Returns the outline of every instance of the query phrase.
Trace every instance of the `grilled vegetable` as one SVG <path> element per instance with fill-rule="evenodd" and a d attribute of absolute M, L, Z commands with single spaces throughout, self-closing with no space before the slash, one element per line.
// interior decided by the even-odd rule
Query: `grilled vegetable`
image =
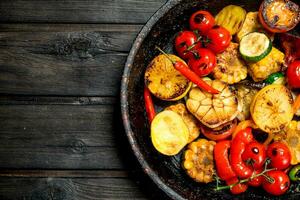
<path fill-rule="evenodd" d="M 258 89 L 248 86 L 242 84 L 238 84 L 236 88 L 237 88 L 237 96 L 239 108 L 239 113 L 238 113 L 237 117 L 241 122 L 250 118 L 250 105 L 252 101 L 253 98 L 258 91 Z"/>
<path fill-rule="evenodd" d="M 274 170 L 266 172 L 263 181 L 262 186 L 265 191 L 273 195 L 278 196 L 283 194 L 289 189 L 290 185 L 290 181 L 288 176 L 282 171 L 277 170 Z M 269 180 L 271 179 L 272 181 Z"/>
<path fill-rule="evenodd" d="M 286 126 L 290 123 L 293 117 L 293 107 L 292 109 L 293 102 L 292 95 L 289 89 L 282 85 L 273 84 L 268 86 L 267 86 L 258 92 L 255 96 L 251 104 L 250 109 L 251 114 L 254 121 L 260 129 L 268 133 L 277 133 L 284 130 Z"/>
<path fill-rule="evenodd" d="M 271 51 L 266 57 L 259 61 L 255 63 L 249 63 L 249 66 L 248 71 L 250 75 L 255 82 L 263 81 L 264 80 L 270 75 L 273 73 L 278 72 L 283 68 L 285 64 L 284 60 L 284 56 L 286 56 L 280 51 L 274 47 L 273 46 Z"/>
<path fill-rule="evenodd" d="M 218 141 L 223 140 L 230 137 L 234 131 L 237 125 L 237 120 L 234 120 L 225 124 L 220 127 L 214 128 L 216 129 L 211 129 L 205 126 L 201 126 L 201 133 L 207 138 L 214 141 Z"/>
<path fill-rule="evenodd" d="M 299 163 L 300 163 L 300 126 L 299 122 L 292 120 L 286 128 L 284 132 L 285 132 L 285 135 L 280 138 L 278 138 L 275 140 L 281 141 L 287 145 L 291 153 L 291 165 L 295 165 Z"/>
<path fill-rule="evenodd" d="M 297 60 L 289 64 L 287 72 L 287 77 L 289 85 L 292 88 L 300 88 L 300 60 Z"/>
<path fill-rule="evenodd" d="M 295 166 L 290 170 L 289 175 L 291 181 L 300 181 L 300 165 L 297 165 Z"/>
<path fill-rule="evenodd" d="M 199 124 L 198 120 L 192 115 L 188 112 L 184 104 L 180 103 L 178 104 L 169 106 L 164 110 L 170 110 L 174 112 L 175 112 L 181 116 L 184 122 L 188 128 L 189 130 L 189 136 L 188 143 L 192 142 L 193 141 L 198 137 L 200 133 Z"/>
<path fill-rule="evenodd" d="M 205 35 L 206 39 L 204 42 L 204 46 L 211 50 L 216 54 L 222 53 L 230 44 L 232 37 L 230 34 L 230 32 L 226 29 L 220 26 L 216 25 L 215 24 Z"/>
<path fill-rule="evenodd" d="M 153 120 L 156 114 L 154 106 L 150 92 L 147 87 L 144 87 L 144 99 L 146 111 L 150 125 Z"/>
<path fill-rule="evenodd" d="M 237 116 L 238 112 L 238 105 L 236 96 L 226 84 L 220 81 L 216 80 L 206 80 L 207 83 L 221 92 L 221 93 L 213 95 L 206 92 L 197 87 L 191 89 L 189 93 L 189 97 L 186 104 L 188 109 L 201 123 L 210 128 L 215 128 L 220 126 L 232 120 Z"/>
<path fill-rule="evenodd" d="M 188 175 L 196 181 L 199 182 L 208 183 L 213 181 L 214 169 L 213 153 L 214 147 L 216 143 L 213 141 L 209 141 L 205 139 L 200 139 L 196 141 L 191 143 L 188 147 L 184 154 L 183 167 L 186 171 Z"/>
<path fill-rule="evenodd" d="M 285 78 L 282 72 L 276 72 L 278 73 L 274 73 L 269 76 L 265 81 L 266 83 L 271 84 L 278 84 L 285 85 Z"/>
<path fill-rule="evenodd" d="M 215 24 L 215 20 L 213 16 L 208 12 L 203 10 L 196 11 L 198 12 L 193 13 L 189 20 L 190 29 L 193 30 L 197 30 L 199 33 L 204 34 L 208 32 Z"/>
<path fill-rule="evenodd" d="M 294 101 L 293 108 L 293 112 L 294 110 L 295 115 L 299 116 L 300 102 L 300 97 L 299 93 L 296 97 L 294 93 L 292 93 Z"/>
<path fill-rule="evenodd" d="M 230 160 L 233 171 L 235 172 L 238 177 L 242 178 L 242 179 L 251 177 L 251 176 L 253 172 L 253 168 L 247 165 L 247 163 L 243 161 L 242 156 L 245 150 L 246 146 L 252 142 L 254 138 L 253 137 L 251 128 L 247 128 L 243 130 L 237 133 L 237 134 L 233 139 L 231 143 L 230 154 Z"/>
<path fill-rule="evenodd" d="M 172 64 L 175 69 L 181 74 L 193 83 L 195 84 L 202 89 L 212 94 L 217 94 L 220 92 L 209 85 L 204 81 L 193 71 L 189 68 L 185 62 L 175 60 L 159 48 L 157 48 Z"/>
<path fill-rule="evenodd" d="M 247 76 L 247 67 L 245 63 L 242 59 L 238 51 L 238 44 L 236 43 L 231 43 L 229 47 L 222 53 L 217 55 L 217 64 L 213 71 L 213 75 L 215 78 L 227 83 L 232 84 L 236 83 L 246 78 Z"/>
<path fill-rule="evenodd" d="M 214 155 L 217 172 L 217 173 L 221 180 L 225 180 L 225 181 L 233 178 L 237 176 L 236 175 L 232 168 L 230 164 L 229 155 L 229 150 L 231 146 L 231 141 L 229 140 L 225 140 L 218 142 L 215 146 L 214 151 Z"/>
<path fill-rule="evenodd" d="M 181 117 L 176 113 L 172 111 L 163 111 L 155 116 L 151 124 L 151 136 L 152 142 L 157 151 L 165 155 L 171 156 L 178 154 L 180 150 L 184 148 L 184 147 L 188 142 L 189 136 L 189 132 L 188 128 Z"/>
<path fill-rule="evenodd" d="M 300 36 L 298 32 L 298 35 L 289 32 L 287 33 L 280 34 L 280 39 L 281 45 L 284 50 L 285 54 L 285 59 L 287 64 L 289 64 L 298 59 L 300 59 Z"/>
<path fill-rule="evenodd" d="M 191 87 L 192 83 L 179 72 L 174 68 L 172 62 L 163 55 L 158 55 L 160 56 L 155 57 L 147 67 L 145 74 L 145 83 L 148 88 L 153 95 L 160 99 L 170 101 L 175 101 L 180 99 L 184 97 L 187 93 Z M 174 55 L 168 55 L 173 59 L 185 63 L 182 59 Z"/>
<path fill-rule="evenodd" d="M 287 0 L 264 0 L 261 5 L 259 11 L 259 17 L 260 21 L 264 27 L 265 28 L 271 32 L 277 33 L 282 32 L 286 32 L 294 28 L 298 23 L 300 19 L 300 10 L 299 6 L 295 3 L 291 1 Z"/>
<path fill-rule="evenodd" d="M 225 7 L 216 15 L 215 19 L 216 23 L 216 24 L 221 26 L 227 29 L 230 33 L 232 35 L 236 34 L 241 28 L 246 16 L 246 12 L 242 7 L 234 5 L 230 5 Z"/>
<path fill-rule="evenodd" d="M 274 34 L 266 31 L 262 26 L 259 21 L 258 18 L 258 12 L 248 12 L 246 16 L 245 20 L 240 31 L 237 33 L 236 38 L 238 42 L 246 35 L 252 32 L 260 32 L 265 33 L 272 41 L 274 38 Z"/>
<path fill-rule="evenodd" d="M 270 39 L 263 33 L 255 32 L 253 32 L 246 35 L 241 39 L 240 44 L 239 50 L 244 60 L 251 62 L 257 62 L 261 60 L 265 57 L 271 52 L 272 48 L 272 43 Z"/>

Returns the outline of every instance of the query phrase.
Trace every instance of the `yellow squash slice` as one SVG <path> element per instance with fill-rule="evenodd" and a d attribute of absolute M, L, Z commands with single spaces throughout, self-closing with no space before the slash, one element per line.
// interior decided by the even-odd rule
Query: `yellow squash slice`
<path fill-rule="evenodd" d="M 171 156 L 179 153 L 184 147 L 188 143 L 189 137 L 189 132 L 188 128 L 181 117 L 176 112 L 165 110 L 156 115 L 151 124 L 151 136 L 152 142 L 157 151 L 165 155 Z"/>
<path fill-rule="evenodd" d="M 192 83 L 177 71 L 173 66 L 172 62 L 164 55 L 160 55 L 155 57 L 147 67 L 145 74 L 145 83 L 148 88 L 153 95 L 160 99 L 170 101 L 175 101 L 180 99 L 184 97 L 187 93 L 191 87 Z M 182 59 L 174 55 L 170 54 L 168 56 L 172 59 L 176 61 L 180 61 L 186 63 Z"/>
<path fill-rule="evenodd" d="M 225 7 L 215 16 L 216 24 L 221 26 L 225 28 L 233 35 L 238 32 L 241 28 L 245 19 L 246 13 L 246 12 L 242 7 L 234 5 L 230 5 Z"/>
<path fill-rule="evenodd" d="M 292 109 L 293 102 L 292 95 L 289 89 L 282 85 L 273 84 L 265 87 L 256 94 L 252 101 L 250 108 L 251 115 L 253 120 L 260 129 L 268 133 L 277 133 L 284 130 L 286 126 L 290 123 L 293 117 L 293 107 Z"/>
<path fill-rule="evenodd" d="M 177 103 L 179 104 L 169 106 L 164 110 L 170 110 L 175 112 L 181 116 L 184 122 L 188 128 L 189 130 L 189 139 L 188 143 L 189 143 L 195 140 L 200 134 L 200 124 L 198 120 L 191 114 L 187 111 L 186 106 L 182 103 Z"/>

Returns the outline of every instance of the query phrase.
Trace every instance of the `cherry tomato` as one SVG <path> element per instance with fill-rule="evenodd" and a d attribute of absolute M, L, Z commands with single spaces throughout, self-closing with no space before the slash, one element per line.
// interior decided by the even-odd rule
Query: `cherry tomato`
<path fill-rule="evenodd" d="M 267 152 L 267 156 L 271 159 L 271 167 L 275 168 L 278 170 L 282 170 L 287 168 L 288 167 L 289 167 L 291 159 L 291 154 L 288 148 L 284 143 L 279 142 L 275 142 L 268 146 Z"/>
<path fill-rule="evenodd" d="M 198 38 L 196 34 L 194 32 L 190 31 L 182 31 L 178 33 L 175 39 L 175 48 L 178 54 L 181 58 L 186 60 L 192 57 L 193 55 L 192 51 L 201 47 L 201 43 L 196 41 L 198 40 Z"/>
<path fill-rule="evenodd" d="M 261 176 L 259 176 L 250 180 L 249 182 L 248 180 L 248 185 L 255 187 L 259 187 L 262 183 L 264 178 L 263 178 L 262 174 Z M 258 174 L 262 172 L 263 171 L 262 167 L 261 169 L 255 170 L 254 171 L 255 174 Z"/>
<path fill-rule="evenodd" d="M 209 31 L 215 24 L 215 20 L 213 16 L 208 12 L 206 11 L 201 10 L 196 12 L 191 16 L 189 22 L 191 31 L 192 30 L 198 30 L 199 32 L 199 33 L 203 34 Z"/>
<path fill-rule="evenodd" d="M 246 191 L 248 187 L 248 185 L 244 183 L 239 183 L 241 184 L 237 184 L 230 189 L 231 193 L 234 194 L 240 194 Z M 226 184 L 229 185 L 231 185 L 236 183 L 240 180 L 236 177 L 233 178 L 228 180 L 226 180 Z"/>
<path fill-rule="evenodd" d="M 216 57 L 214 53 L 210 50 L 205 48 L 199 48 L 194 52 L 194 56 L 192 56 L 189 60 L 188 64 L 191 69 L 199 76 L 205 76 L 211 73 L 216 65 Z"/>
<path fill-rule="evenodd" d="M 243 161 L 250 162 L 254 169 L 260 169 L 264 165 L 266 158 L 266 149 L 264 145 L 257 142 L 258 141 L 254 141 L 252 142 L 246 146 L 244 153 L 243 152 L 242 157 Z"/>
<path fill-rule="evenodd" d="M 210 49 L 215 53 L 217 54 L 223 52 L 230 44 L 232 38 L 230 32 L 221 26 L 216 25 L 206 33 L 207 41 L 206 47 Z"/>
<path fill-rule="evenodd" d="M 287 77 L 289 85 L 293 88 L 300 88 L 300 60 L 297 60 L 293 62 L 288 66 L 287 73 Z"/>
<path fill-rule="evenodd" d="M 288 189 L 290 185 L 290 181 L 288 176 L 283 172 L 278 170 L 275 170 L 267 172 L 264 174 L 272 179 L 270 180 L 268 180 L 265 176 L 263 179 L 262 186 L 264 189 L 264 190 L 273 195 L 281 195 L 285 193 Z"/>
<path fill-rule="evenodd" d="M 200 126 L 201 132 L 207 138 L 211 140 L 218 141 L 223 140 L 231 136 L 231 135 L 235 129 L 237 125 L 237 121 L 235 119 L 234 121 L 229 124 L 229 125 L 225 127 L 221 130 L 219 131 L 215 131 L 204 126 Z"/>

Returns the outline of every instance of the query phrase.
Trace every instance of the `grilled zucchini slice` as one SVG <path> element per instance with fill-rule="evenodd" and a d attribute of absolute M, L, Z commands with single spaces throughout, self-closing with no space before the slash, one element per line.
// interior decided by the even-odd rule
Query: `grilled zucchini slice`
<path fill-rule="evenodd" d="M 244 36 L 240 42 L 240 45 L 239 50 L 244 60 L 248 61 L 249 62 L 257 62 L 261 60 L 265 57 L 271 52 L 272 48 L 272 43 L 270 39 L 263 33 L 256 32 L 252 32 Z"/>

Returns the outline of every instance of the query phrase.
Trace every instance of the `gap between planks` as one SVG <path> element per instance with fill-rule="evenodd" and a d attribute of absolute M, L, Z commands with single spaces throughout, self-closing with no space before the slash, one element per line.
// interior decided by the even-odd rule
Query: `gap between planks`
<path fill-rule="evenodd" d="M 58 178 L 128 178 L 130 174 L 126 171 L 122 170 L 18 170 L 8 169 L 6 170 L 0 170 L 0 177 L 12 177 L 33 178 L 45 178 L 49 177 Z"/>
<path fill-rule="evenodd" d="M 37 96 L 17 95 L 0 95 L 0 105 L 113 105 L 117 103 L 117 97 L 104 96 L 98 97 L 99 96 L 92 97 L 88 97 L 56 96 Z"/>

